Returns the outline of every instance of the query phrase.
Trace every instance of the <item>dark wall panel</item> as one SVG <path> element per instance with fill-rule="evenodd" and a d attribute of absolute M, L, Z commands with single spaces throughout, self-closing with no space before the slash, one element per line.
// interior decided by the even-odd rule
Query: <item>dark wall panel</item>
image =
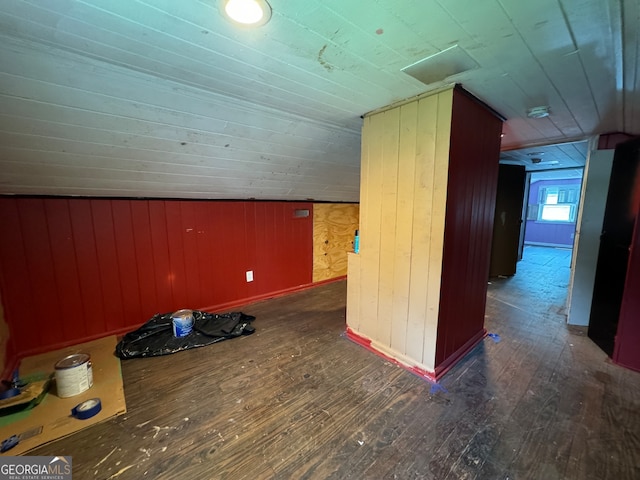
<path fill-rule="evenodd" d="M 0 251 L 7 252 L 0 260 L 0 267 L 3 273 L 2 282 L 3 297 L 16 299 L 12 302 L 3 302 L 5 319 L 10 329 L 10 337 L 9 341 L 14 354 L 18 354 L 15 338 L 20 337 L 25 338 L 23 345 L 35 347 L 39 342 L 39 334 L 32 331 L 32 325 L 37 321 L 36 312 L 29 307 L 33 304 L 34 292 L 31 285 L 31 275 L 27 268 L 27 256 L 25 244 L 22 234 L 23 229 L 21 224 L 19 207 L 13 201 L 0 207 L 0 223 L 4 226 L 3 233 L 0 237 Z M 10 325 L 9 319 L 13 319 Z"/>
<path fill-rule="evenodd" d="M 625 220 L 632 223 L 632 230 L 631 237 L 628 243 L 628 259 L 615 341 L 615 346 L 613 356 L 615 362 L 640 372 L 640 238 L 640 138 L 628 143 L 626 149 L 627 153 L 634 163 L 633 173 L 627 181 L 630 188 L 625 202 L 618 205 L 618 226 L 622 231 L 616 236 L 619 241 L 624 240 L 626 236 L 623 232 Z M 625 173 L 630 174 L 628 169 Z"/>
<path fill-rule="evenodd" d="M 640 221 L 636 221 L 630 253 L 624 293 L 622 303 L 613 358 L 615 362 L 640 372 L 640 332 L 640 289 Z M 640 211 L 640 202 L 636 207 Z"/>
<path fill-rule="evenodd" d="M 312 284 L 312 217 L 295 218 L 295 209 L 313 210 L 311 203 L 41 198 L 3 197 L 0 201 L 0 222 L 8 226 L 0 237 L 0 291 L 11 338 L 8 353 L 23 356 L 135 328 L 156 313 L 186 308 L 219 311 L 227 307 Z M 246 283 L 246 270 L 254 270 L 254 282 Z"/>
<path fill-rule="evenodd" d="M 115 247 L 117 254 L 117 269 L 122 297 L 128 301 L 122 301 L 123 309 L 123 315 L 118 324 L 118 328 L 126 328 L 126 318 L 144 318 L 141 300 L 143 287 L 140 281 L 139 272 L 138 258 L 134 233 L 134 225 L 131 202 L 120 200 L 112 200 L 111 205 L 113 218 L 114 232 L 118 233 L 114 235 Z"/>
<path fill-rule="evenodd" d="M 436 371 L 456 359 L 460 354 L 465 353 L 465 346 L 484 335 L 484 318 L 496 192 L 502 121 L 483 105 L 460 89 L 454 92 L 452 120 L 443 263 L 436 354 Z"/>

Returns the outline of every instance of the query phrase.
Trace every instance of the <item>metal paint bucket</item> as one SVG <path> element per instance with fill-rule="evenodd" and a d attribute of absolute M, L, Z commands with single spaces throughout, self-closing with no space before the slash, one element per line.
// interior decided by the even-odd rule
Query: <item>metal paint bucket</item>
<path fill-rule="evenodd" d="M 183 337 L 188 335 L 192 330 L 194 322 L 193 311 L 186 309 L 182 309 L 184 310 L 179 310 L 173 313 L 172 316 L 173 333 L 175 337 Z"/>
<path fill-rule="evenodd" d="M 55 364 L 55 376 L 58 396 L 64 398 L 77 395 L 89 389 L 93 384 L 93 375 L 90 355 L 86 354 L 74 354 L 63 358 Z"/>

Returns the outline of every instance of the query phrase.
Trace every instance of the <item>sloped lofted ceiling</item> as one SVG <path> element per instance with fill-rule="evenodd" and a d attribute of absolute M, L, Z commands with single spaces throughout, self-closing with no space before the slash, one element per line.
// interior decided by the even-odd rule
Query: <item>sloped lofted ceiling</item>
<path fill-rule="evenodd" d="M 459 83 L 507 118 L 502 149 L 506 151 L 559 143 L 584 152 L 582 141 L 594 134 L 619 131 L 640 135 L 639 0 L 403 0 L 366 2 L 351 0 L 272 0 L 272 21 L 257 30 L 239 29 L 222 19 L 217 0 L 32 0 L 3 0 L 0 15 L 0 194 L 127 196 L 147 197 L 358 201 L 359 192 L 359 157 L 361 117 L 364 113 L 451 83 Z M 401 69 L 451 48 L 470 58 L 472 69 L 424 84 Z M 528 119 L 527 108 L 548 104 L 551 114 L 546 118 Z M 514 152 L 506 161 L 518 161 Z"/>

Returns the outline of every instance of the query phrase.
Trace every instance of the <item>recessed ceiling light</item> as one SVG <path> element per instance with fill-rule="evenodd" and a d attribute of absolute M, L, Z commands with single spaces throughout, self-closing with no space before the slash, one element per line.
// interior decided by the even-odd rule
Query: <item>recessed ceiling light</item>
<path fill-rule="evenodd" d="M 256 27 L 264 25 L 270 20 L 272 11 L 269 3 L 265 0 L 221 0 L 220 4 L 220 8 L 224 16 L 232 22 L 242 26 L 251 27 Z"/>

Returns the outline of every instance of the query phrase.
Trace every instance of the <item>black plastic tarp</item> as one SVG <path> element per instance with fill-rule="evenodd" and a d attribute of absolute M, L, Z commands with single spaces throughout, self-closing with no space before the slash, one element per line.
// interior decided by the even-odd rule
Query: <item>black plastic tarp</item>
<path fill-rule="evenodd" d="M 189 334 L 183 337 L 174 336 L 172 320 L 173 313 L 157 314 L 135 331 L 127 333 L 117 345 L 115 354 L 122 359 L 138 357 L 150 357 L 171 354 L 184 350 L 208 345 L 221 341 L 253 333 L 256 329 L 250 324 L 255 320 L 254 316 L 246 315 L 241 312 L 234 312 L 222 314 L 215 314 L 194 310 L 193 315 L 194 320 L 193 329 Z"/>

